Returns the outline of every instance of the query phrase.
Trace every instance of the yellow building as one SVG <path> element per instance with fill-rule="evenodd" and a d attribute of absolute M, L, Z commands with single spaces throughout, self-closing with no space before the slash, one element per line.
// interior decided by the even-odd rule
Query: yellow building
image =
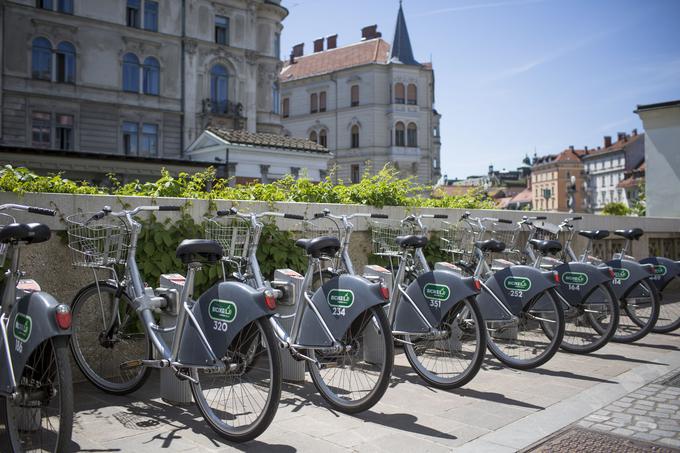
<path fill-rule="evenodd" d="M 570 187 L 572 187 L 574 200 L 573 211 L 579 212 L 584 211 L 584 190 L 583 186 L 584 180 L 583 166 L 581 159 L 589 150 L 576 150 L 572 147 L 569 148 L 556 155 L 544 156 L 536 159 L 532 167 L 531 181 L 532 201 L 533 210 L 569 212 Z"/>

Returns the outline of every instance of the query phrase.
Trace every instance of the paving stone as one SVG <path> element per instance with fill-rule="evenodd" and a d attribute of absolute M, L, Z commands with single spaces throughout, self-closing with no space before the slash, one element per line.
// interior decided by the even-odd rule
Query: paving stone
<path fill-rule="evenodd" d="M 663 438 L 658 441 L 659 443 L 667 445 L 678 448 L 680 448 L 680 440 L 673 438 Z"/>
<path fill-rule="evenodd" d="M 592 426 L 593 424 L 594 423 L 584 420 L 582 420 L 578 422 L 577 425 L 584 428 L 588 428 Z"/>
<path fill-rule="evenodd" d="M 593 414 L 589 416 L 588 415 L 588 420 L 591 421 L 596 422 L 600 422 L 605 421 L 610 419 L 610 416 L 608 415 L 601 415 Z"/>
<path fill-rule="evenodd" d="M 612 418 L 618 420 L 620 420 L 629 422 L 633 420 L 633 416 L 629 414 L 621 413 L 614 413 L 616 414 L 612 414 Z"/>
<path fill-rule="evenodd" d="M 611 431 L 613 435 L 614 434 L 625 436 L 629 436 L 634 434 L 634 431 L 629 429 L 619 428 L 618 428 Z"/>
<path fill-rule="evenodd" d="M 629 397 L 624 397 L 618 400 L 621 402 L 626 403 L 630 403 L 634 401 L 634 399 Z"/>
<path fill-rule="evenodd" d="M 658 429 L 656 430 L 652 430 L 650 433 L 650 434 L 659 436 L 660 437 L 673 437 L 675 433 L 671 431 L 667 431 Z"/>
<path fill-rule="evenodd" d="M 634 418 L 634 420 L 639 421 L 652 422 L 652 423 L 656 421 L 656 419 L 652 417 L 639 415 L 635 415 Z"/>
<path fill-rule="evenodd" d="M 603 422 L 607 425 L 619 428 L 621 427 L 625 427 L 627 425 L 625 422 L 613 420 L 609 420 L 605 422 Z"/>
<path fill-rule="evenodd" d="M 658 425 L 655 423 L 648 422 L 644 421 L 639 421 L 634 425 L 636 426 L 652 430 L 655 429 L 657 429 Z"/>
<path fill-rule="evenodd" d="M 609 406 L 608 409 L 611 410 L 613 406 L 617 407 L 626 408 L 630 407 L 632 403 L 628 403 L 620 401 L 615 401 L 617 402 L 612 403 L 612 406 Z"/>
<path fill-rule="evenodd" d="M 626 413 L 636 415 L 646 415 L 647 413 L 646 411 L 637 409 L 629 409 L 625 410 Z"/>
<path fill-rule="evenodd" d="M 615 427 L 604 424 L 595 424 L 590 428 L 602 431 L 612 431 L 614 428 Z"/>
<path fill-rule="evenodd" d="M 653 442 L 659 439 L 659 436 L 648 434 L 650 433 L 644 433 L 640 432 L 638 433 L 634 433 L 632 436 L 633 438 L 646 441 Z"/>

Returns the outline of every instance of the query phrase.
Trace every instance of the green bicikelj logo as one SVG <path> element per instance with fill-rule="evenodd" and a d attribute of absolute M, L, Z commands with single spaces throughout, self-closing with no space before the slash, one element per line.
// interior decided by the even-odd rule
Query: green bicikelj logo
<path fill-rule="evenodd" d="M 333 289 L 328 293 L 327 300 L 329 305 L 333 307 L 343 308 L 347 308 L 352 306 L 354 299 L 354 295 L 351 290 L 337 289 Z"/>
<path fill-rule="evenodd" d="M 22 342 L 27 342 L 31 336 L 32 328 L 32 320 L 30 316 L 18 313 L 15 319 L 13 330 L 15 338 L 16 338 Z"/>
<path fill-rule="evenodd" d="M 587 284 L 589 280 L 588 275 L 584 273 L 578 272 L 566 272 L 562 274 L 561 279 L 564 283 L 571 285 L 577 285 L 582 286 Z"/>
<path fill-rule="evenodd" d="M 450 296 L 450 288 L 447 286 L 442 284 L 428 283 L 423 287 L 423 295 L 428 299 L 442 301 L 442 302 L 448 300 Z"/>
<path fill-rule="evenodd" d="M 630 277 L 630 273 L 629 270 L 622 268 L 615 268 L 614 271 L 614 278 L 617 280 L 626 280 Z"/>
<path fill-rule="evenodd" d="M 655 275 L 660 276 L 666 275 L 667 273 L 667 267 L 663 265 L 655 265 L 654 271 Z"/>
<path fill-rule="evenodd" d="M 528 291 L 532 286 L 531 282 L 528 278 L 524 277 L 509 276 L 504 279 L 504 286 L 507 290 L 514 291 Z"/>
<path fill-rule="evenodd" d="M 236 318 L 237 314 L 237 307 L 235 303 L 230 301 L 224 300 L 215 299 L 210 302 L 208 309 L 210 318 L 216 321 L 231 322 Z"/>

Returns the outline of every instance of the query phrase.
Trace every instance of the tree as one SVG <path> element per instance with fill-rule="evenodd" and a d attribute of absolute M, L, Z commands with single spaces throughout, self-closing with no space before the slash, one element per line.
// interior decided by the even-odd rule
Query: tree
<path fill-rule="evenodd" d="M 606 204 L 603 210 L 603 215 L 615 215 L 622 216 L 629 215 L 631 211 L 624 203 L 620 202 L 611 202 Z"/>

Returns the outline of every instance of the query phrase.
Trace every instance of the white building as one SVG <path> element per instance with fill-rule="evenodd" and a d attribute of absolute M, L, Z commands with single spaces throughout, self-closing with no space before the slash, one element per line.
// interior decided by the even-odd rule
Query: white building
<path fill-rule="evenodd" d="M 629 205 L 625 189 L 618 186 L 626 178 L 625 174 L 637 168 L 645 158 L 645 145 L 644 134 L 639 134 L 633 129 L 632 134 L 618 133 L 617 142 L 613 143 L 610 136 L 604 136 L 604 147 L 594 150 L 590 150 L 582 156 L 582 160 L 586 177 L 586 202 L 587 208 L 590 212 L 601 213 L 607 203 L 620 202 Z"/>
<path fill-rule="evenodd" d="M 420 63 L 414 58 L 402 9 L 400 5 L 392 44 L 382 39 L 375 25 L 363 28 L 361 41 L 337 48 L 337 34 L 314 41 L 314 52 L 304 56 L 304 44 L 298 44 L 280 73 L 282 123 L 286 135 L 307 138 L 328 147 L 334 155 L 335 177 L 346 182 L 358 182 L 367 169 L 374 173 L 388 163 L 394 164 L 403 176 L 415 175 L 420 183 L 434 184 L 440 178 L 440 154 L 439 115 L 434 108 L 434 73 L 430 63 Z"/>

